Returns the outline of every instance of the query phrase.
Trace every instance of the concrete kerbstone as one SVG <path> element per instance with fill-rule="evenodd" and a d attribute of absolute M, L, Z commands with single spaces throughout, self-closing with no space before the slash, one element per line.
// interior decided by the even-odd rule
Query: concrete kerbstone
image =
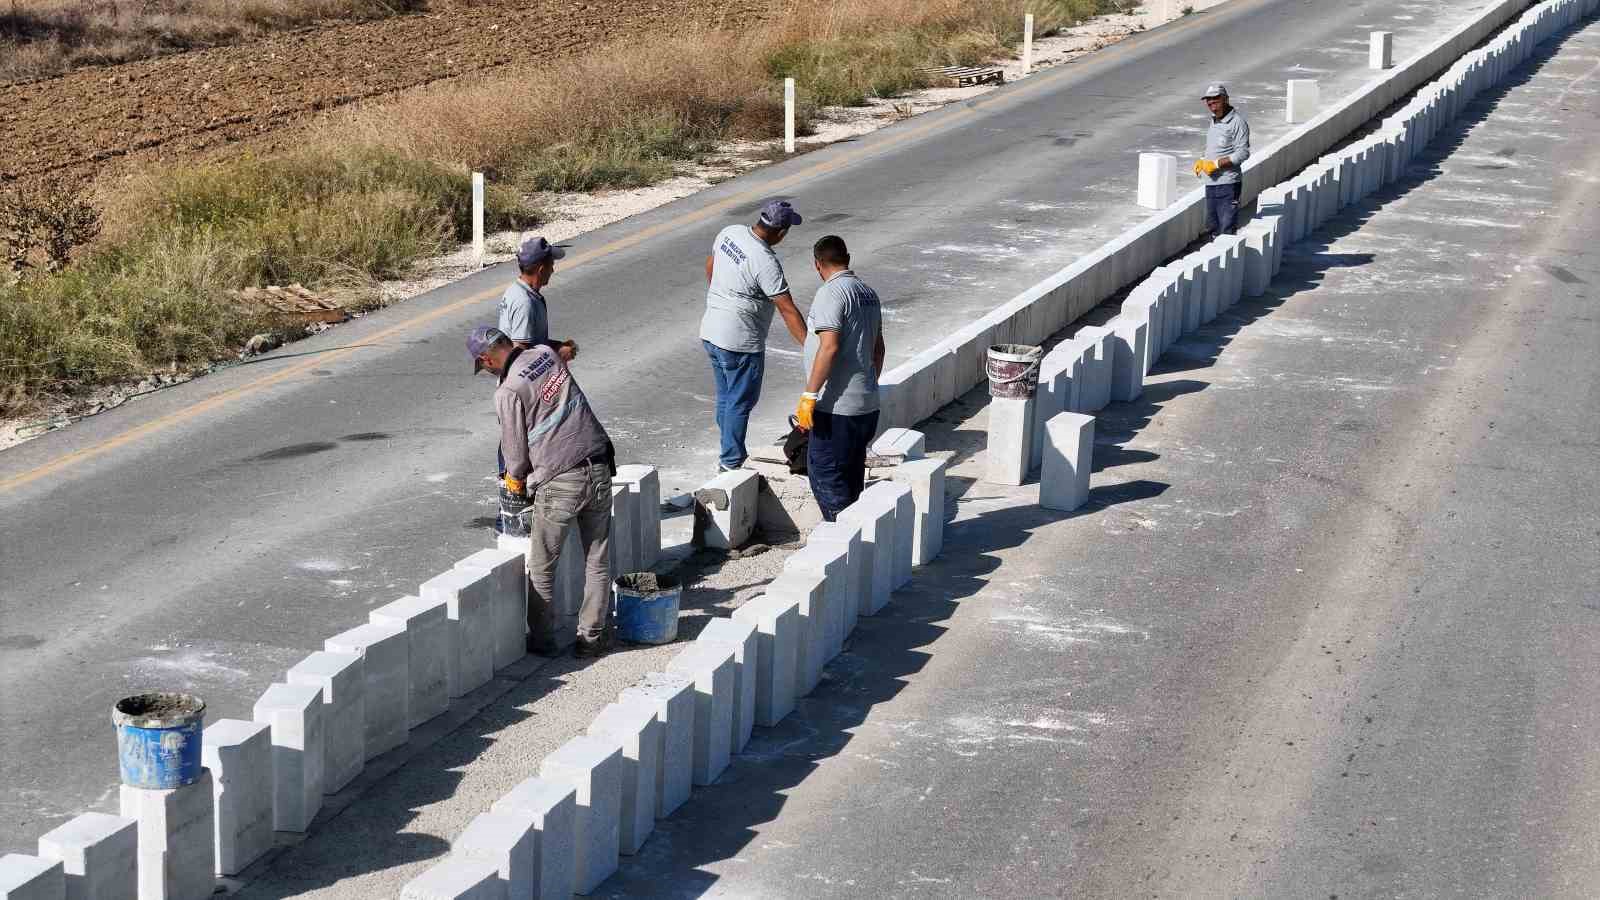
<path fill-rule="evenodd" d="M 67 892 L 63 866 L 60 861 L 13 853 L 0 857 L 0 900 L 64 900 Z"/>
<path fill-rule="evenodd" d="M 1110 329 L 1103 326 L 1087 326 L 1078 330 L 1073 340 L 1085 349 L 1083 356 L 1084 364 L 1084 378 L 1079 393 L 1079 412 L 1092 412 L 1102 409 L 1110 403 L 1114 358 L 1114 337 Z"/>
<path fill-rule="evenodd" d="M 191 784 L 168 790 L 141 789 L 125 785 L 120 785 L 119 804 L 121 816 L 138 821 L 138 900 L 202 900 L 211 896 L 215 887 L 213 784 L 210 770 L 202 768 L 200 779 Z M 320 697 L 313 700 L 320 707 Z"/>
<path fill-rule="evenodd" d="M 895 539 L 892 570 L 891 591 L 898 590 L 910 581 L 912 574 L 913 545 L 916 539 L 916 508 L 909 485 L 893 480 L 871 484 L 864 493 L 862 497 L 873 497 L 895 511 Z"/>
<path fill-rule="evenodd" d="M 796 679 L 798 674 L 799 630 L 801 626 L 800 605 L 797 600 L 768 594 L 748 601 L 731 614 L 735 621 L 747 623 L 755 627 L 758 640 L 756 680 L 755 722 L 765 727 L 774 727 L 793 710 L 796 696 Z"/>
<path fill-rule="evenodd" d="M 922 460 L 910 461 L 895 468 L 892 473 L 893 479 L 910 487 L 917 514 L 914 520 L 913 565 L 924 565 L 936 558 L 942 549 L 945 514 L 945 481 L 946 461 L 937 457 Z"/>
<path fill-rule="evenodd" d="M 663 729 L 651 702 L 628 696 L 606 706 L 595 718 L 587 731 L 590 736 L 616 741 L 621 751 L 621 797 L 619 835 L 619 852 L 625 855 L 636 854 L 654 828 L 656 805 L 655 791 L 662 749 Z"/>
<path fill-rule="evenodd" d="M 1137 204 L 1151 210 L 1164 210 L 1174 202 L 1179 195 L 1177 183 L 1177 158 L 1171 154 L 1153 153 L 1140 153 L 1139 160 Z"/>
<path fill-rule="evenodd" d="M 489 863 L 496 870 L 507 898 L 525 898 L 533 896 L 537 881 L 535 858 L 538 819 L 532 813 L 516 810 L 483 812 L 474 818 L 452 844 L 452 853 L 458 858 Z"/>
<path fill-rule="evenodd" d="M 635 533 L 634 540 L 638 571 L 648 570 L 659 561 L 661 548 L 660 524 L 661 520 L 661 504 L 659 472 L 655 466 L 636 464 L 619 466 L 613 483 L 625 483 L 633 497 L 633 521 Z"/>
<path fill-rule="evenodd" d="M 482 570 L 454 568 L 426 581 L 420 586 L 419 595 L 424 601 L 445 601 L 451 637 L 452 654 L 449 660 L 448 691 L 451 698 L 461 697 L 489 682 L 494 672 L 495 580 Z"/>
<path fill-rule="evenodd" d="M 849 565 L 849 544 L 812 542 L 785 560 L 783 572 L 807 575 L 821 580 L 826 591 L 820 605 L 815 607 L 819 632 L 817 636 L 821 662 L 823 666 L 842 651 L 844 637 L 842 609 L 843 604 L 856 602 L 854 589 L 856 582 Z M 820 666 L 817 674 L 820 681 Z"/>
<path fill-rule="evenodd" d="M 254 705 L 252 716 L 254 721 L 267 724 L 271 729 L 273 785 L 273 828 L 278 831 L 305 832 L 321 807 L 325 732 L 324 706 L 319 688 L 309 685 L 272 684 Z M 141 840 L 145 833 L 141 825 Z"/>
<path fill-rule="evenodd" d="M 217 874 L 237 875 L 273 847 L 273 750 L 270 726 L 261 722 L 232 719 L 220 719 L 205 726 L 202 736 L 202 764 L 213 773 L 214 854 Z M 325 717 L 330 710 L 324 705 Z M 356 729 L 362 725 L 357 718 Z"/>
<path fill-rule="evenodd" d="M 406 743 L 410 718 L 408 708 L 410 687 L 409 668 L 409 638 L 403 626 L 364 624 L 325 640 L 325 650 L 362 656 L 365 681 L 364 690 L 365 722 L 364 753 L 369 760 Z"/>
<path fill-rule="evenodd" d="M 923 458 L 925 454 L 925 437 L 922 432 L 903 427 L 891 427 L 884 431 L 872 444 L 871 455 L 896 463 L 902 462 L 906 460 Z"/>
<path fill-rule="evenodd" d="M 1289 79 L 1287 85 L 1286 124 L 1304 123 L 1314 118 L 1320 105 L 1320 92 L 1318 82 L 1313 79 Z"/>
<path fill-rule="evenodd" d="M 1075 408 L 1078 402 L 1077 391 L 1083 380 L 1083 354 L 1081 346 L 1072 341 L 1066 341 L 1046 353 L 1041 360 L 1039 382 L 1034 399 L 1034 415 L 1031 427 L 1029 470 L 1036 468 L 1042 460 L 1043 424 L 1048 418 L 1047 411 L 1052 413 Z"/>
<path fill-rule="evenodd" d="M 621 692 L 621 702 L 635 699 L 650 705 L 662 727 L 655 794 L 657 819 L 666 818 L 687 800 L 692 790 L 693 774 L 696 696 L 693 678 L 681 673 L 648 673 L 638 684 Z"/>
<path fill-rule="evenodd" d="M 631 492 L 628 484 L 613 478 L 611 489 L 611 513 L 608 546 L 610 573 L 613 583 L 618 576 L 644 571 L 639 564 L 637 512 L 636 508 L 637 498 Z"/>
<path fill-rule="evenodd" d="M 861 526 L 861 533 L 864 570 L 870 574 L 862 580 L 866 586 L 860 597 L 859 616 L 873 616 L 887 604 L 893 589 L 896 545 L 896 506 L 879 495 L 868 496 L 865 491 L 860 499 L 839 514 L 839 521 Z"/>
<path fill-rule="evenodd" d="M 535 832 L 532 853 L 533 898 L 568 900 L 574 892 L 576 848 L 576 788 L 533 776 L 523 781 L 491 806 L 491 812 L 526 817 L 532 821 Z"/>
<path fill-rule="evenodd" d="M 668 664 L 667 671 L 694 678 L 695 700 L 693 781 L 695 785 L 710 785 L 727 768 L 730 758 L 735 699 L 734 694 L 736 667 L 732 648 L 717 644 L 696 642 L 682 651 Z"/>
<path fill-rule="evenodd" d="M 1130 402 L 1142 395 L 1144 374 L 1148 366 L 1148 323 L 1141 319 L 1125 319 L 1120 316 L 1110 322 L 1115 340 L 1115 359 L 1113 373 L 1112 398 L 1114 402 Z"/>
<path fill-rule="evenodd" d="M 841 519 L 832 523 L 818 523 L 807 537 L 807 548 L 830 547 L 842 548 L 846 555 L 843 579 L 839 585 L 830 585 L 829 610 L 834 641 L 833 656 L 842 651 L 845 640 L 852 634 L 857 623 L 863 594 L 871 591 L 871 569 L 866 558 L 861 524 Z"/>
<path fill-rule="evenodd" d="M 82 814 L 41 836 L 38 841 L 38 855 L 41 859 L 61 862 L 63 868 L 65 900 L 135 900 L 137 893 L 138 821 L 120 816 L 92 812 Z M 262 821 L 270 843 L 270 792 L 267 798 L 266 817 Z"/>
<path fill-rule="evenodd" d="M 528 580 L 526 574 L 526 556 L 520 552 L 495 548 L 481 550 L 456 563 L 455 568 L 486 575 L 490 583 L 492 634 L 491 649 L 494 670 L 499 670 L 515 663 L 525 655 L 525 639 Z"/>
<path fill-rule="evenodd" d="M 828 659 L 828 651 L 831 645 L 828 637 L 826 609 L 828 589 L 825 575 L 809 571 L 788 570 L 766 586 L 766 595 L 796 604 L 798 613 L 795 691 L 796 698 L 809 694 L 820 683 L 821 673 Z"/>
<path fill-rule="evenodd" d="M 759 476 L 754 471 L 741 469 L 720 474 L 695 492 L 695 519 L 693 543 L 698 546 L 726 549 L 736 549 L 748 542 L 756 521 L 759 496 Z"/>
<path fill-rule="evenodd" d="M 1045 508 L 1064 511 L 1075 511 L 1088 500 L 1089 478 L 1092 467 L 1095 421 L 1093 417 L 1063 412 L 1051 420 L 1047 427 L 1049 443 L 1041 476 L 1040 505 Z"/>
<path fill-rule="evenodd" d="M 436 864 L 403 886 L 400 900 L 508 900 L 505 884 L 494 864 L 485 860 L 451 856 Z"/>
<path fill-rule="evenodd" d="M 319 651 L 311 654 L 287 671 L 288 684 L 312 685 L 321 688 L 324 705 L 324 734 L 323 793 L 329 795 L 336 793 L 357 777 L 364 769 L 366 720 L 364 659 L 360 654 Z"/>
<path fill-rule="evenodd" d="M 989 402 L 984 480 L 992 484 L 1021 485 L 1026 481 L 1031 462 L 1035 399 L 1029 398 L 991 398 Z"/>
<path fill-rule="evenodd" d="M 759 638 L 754 624 L 730 618 L 713 618 L 697 637 L 697 642 L 707 642 L 730 648 L 734 652 L 735 672 L 733 691 L 733 713 L 730 732 L 730 748 L 733 753 L 742 752 L 751 738 L 756 717 L 759 658 Z"/>
<path fill-rule="evenodd" d="M 416 596 L 406 596 L 369 612 L 369 624 L 402 627 L 407 633 L 408 653 L 408 726 L 414 729 L 446 711 L 450 701 L 450 663 L 453 653 L 453 636 L 446 600 L 439 598 L 425 600 Z"/>
<path fill-rule="evenodd" d="M 580 735 L 569 740 L 546 758 L 540 766 L 540 778 L 574 787 L 576 800 L 575 893 L 589 895 L 618 868 L 620 836 L 622 750 L 615 740 Z"/>

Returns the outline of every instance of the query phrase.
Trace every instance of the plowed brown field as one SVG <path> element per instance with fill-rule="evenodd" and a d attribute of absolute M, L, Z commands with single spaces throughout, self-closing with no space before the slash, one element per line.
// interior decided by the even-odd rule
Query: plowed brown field
<path fill-rule="evenodd" d="M 85 177 L 110 163 L 179 158 L 296 127 L 310 114 L 452 78 L 510 66 L 532 68 L 592 49 L 614 39 L 698 26 L 744 27 L 760 22 L 783 8 L 782 0 L 654 0 L 647 2 L 574 3 L 569 0 L 500 0 L 496 2 L 442 6 L 428 13 L 374 22 L 305 29 L 245 44 L 107 67 L 81 69 L 58 78 L 0 86 L 0 182 L 59 172 Z"/>

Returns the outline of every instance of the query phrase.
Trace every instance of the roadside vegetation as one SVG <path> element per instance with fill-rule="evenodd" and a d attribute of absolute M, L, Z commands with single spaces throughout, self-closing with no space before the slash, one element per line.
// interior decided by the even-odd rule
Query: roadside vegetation
<path fill-rule="evenodd" d="M 16 215 L 0 218 L 0 238 L 10 242 L 11 273 L 0 271 L 0 414 L 15 414 L 81 388 L 147 373 L 195 369 L 230 356 L 265 324 L 238 307 L 233 293 L 243 287 L 297 282 L 342 296 L 353 307 L 377 302 L 376 281 L 405 275 L 413 263 L 469 239 L 469 172 L 487 172 L 490 229 L 531 228 L 540 218 L 528 198 L 542 192 L 637 187 L 658 181 L 723 140 L 772 138 L 782 131 L 781 78 L 797 78 L 802 130 L 820 106 L 857 104 L 924 85 L 926 65 L 977 63 L 1003 55 L 1019 42 L 1024 0 L 835 0 L 804 5 L 756 32 L 688 32 L 606 50 L 550 69 L 425 90 L 398 102 L 349 111 L 313 128 L 293 151 L 165 168 L 99 189 L 93 223 L 82 222 L 84 198 L 59 182 L 16 193 L 0 210 L 56 209 L 64 223 L 20 242 Z M 1040 32 L 1119 7 L 1105 0 L 1054 0 L 1035 6 Z"/>

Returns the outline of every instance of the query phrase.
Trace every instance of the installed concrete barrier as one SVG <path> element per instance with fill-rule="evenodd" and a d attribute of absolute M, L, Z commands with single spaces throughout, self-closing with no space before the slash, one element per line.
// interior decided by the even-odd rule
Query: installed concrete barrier
<path fill-rule="evenodd" d="M 357 777 L 364 769 L 366 720 L 364 659 L 358 654 L 320 651 L 310 655 L 287 671 L 288 684 L 311 685 L 321 689 L 324 706 L 324 737 L 323 792 L 328 795 L 336 793 Z M 205 733 L 209 739 L 212 729 L 208 727 Z"/>
<path fill-rule="evenodd" d="M 638 698 L 622 697 L 618 702 L 607 705 L 595 718 L 587 731 L 590 736 L 614 741 L 621 753 L 620 788 L 619 852 L 625 855 L 635 855 L 654 828 L 656 805 L 655 789 L 662 747 L 662 726 L 651 703 Z"/>
<path fill-rule="evenodd" d="M 506 888 L 494 863 L 486 860 L 452 856 L 438 863 L 402 887 L 401 900 L 507 900 Z"/>
<path fill-rule="evenodd" d="M 488 812 L 477 815 L 452 845 L 452 852 L 456 858 L 489 863 L 496 870 L 507 898 L 526 898 L 534 895 L 536 880 L 534 856 L 537 839 L 537 818 L 530 813 L 518 810 Z"/>
<path fill-rule="evenodd" d="M 863 575 L 858 615 L 874 616 L 888 601 L 894 586 L 894 557 L 896 546 L 896 504 L 880 494 L 867 495 L 865 491 L 858 500 L 839 514 L 840 521 L 860 528 Z"/>
<path fill-rule="evenodd" d="M 641 701 L 653 710 L 662 728 L 655 790 L 657 819 L 667 817 L 687 800 L 692 790 L 695 728 L 695 689 L 693 677 L 678 673 L 648 673 L 640 683 L 621 692 L 620 702 Z"/>
<path fill-rule="evenodd" d="M 816 634 L 815 650 L 820 662 L 814 675 L 820 682 L 821 668 L 842 650 L 844 638 L 844 605 L 859 603 L 856 588 L 860 580 L 850 565 L 850 536 L 847 532 L 844 541 L 811 541 L 801 550 L 789 556 L 784 563 L 784 575 L 799 574 L 821 582 L 825 595 L 820 605 L 812 607 L 817 611 L 816 626 L 820 629 Z M 787 583 L 781 578 L 773 583 L 781 592 L 787 590 Z M 814 688 L 816 680 L 807 689 Z M 854 542 L 859 543 L 858 535 Z"/>
<path fill-rule="evenodd" d="M 138 822 L 130 818 L 93 812 L 80 815 L 40 837 L 38 841 L 38 857 L 61 863 L 64 877 L 64 892 L 53 896 L 74 900 L 133 900 L 137 895 L 137 850 Z M 270 842 L 270 796 L 265 826 L 268 842 Z"/>
<path fill-rule="evenodd" d="M 143 789 L 121 784 L 119 796 L 121 817 L 138 821 L 138 895 L 141 900 L 202 900 L 211 896 L 215 887 L 213 785 L 210 771 L 202 767 L 200 779 L 191 784 L 170 790 Z M 320 789 L 314 795 L 320 801 Z"/>
<path fill-rule="evenodd" d="M 916 514 L 913 519 L 912 565 L 925 565 L 937 557 L 942 548 L 945 513 L 945 481 L 946 460 L 930 458 L 921 460 L 910 461 L 892 470 L 892 479 L 910 487 Z"/>
<path fill-rule="evenodd" d="M 409 645 L 406 630 L 401 626 L 365 624 L 325 640 L 325 649 L 330 652 L 359 655 L 363 660 L 365 721 L 364 754 L 369 760 L 404 744 L 408 738 L 409 719 Z"/>
<path fill-rule="evenodd" d="M 773 727 L 794 709 L 800 645 L 799 640 L 802 624 L 799 601 L 769 594 L 746 602 L 731 615 L 734 620 L 755 626 L 757 638 L 757 653 L 755 723 L 765 727 Z"/>
<path fill-rule="evenodd" d="M 568 900 L 575 891 L 576 789 L 572 786 L 535 777 L 527 779 L 492 805 L 491 812 L 526 816 L 533 822 L 534 840 L 532 850 L 532 897 L 542 900 Z"/>
<path fill-rule="evenodd" d="M 408 725 L 413 729 L 445 712 L 449 708 L 451 660 L 454 654 L 453 631 L 448 616 L 448 602 L 442 598 L 427 599 L 408 595 L 369 612 L 369 624 L 402 628 L 406 631 L 408 650 Z"/>
<path fill-rule="evenodd" d="M 730 734 L 730 749 L 732 753 L 742 752 L 752 735 L 756 714 L 759 642 L 755 624 L 730 618 L 713 618 L 697 637 L 697 642 L 709 643 L 732 650 L 734 665 L 733 698 Z"/>
<path fill-rule="evenodd" d="M 278 831 L 305 832 L 321 806 L 323 774 L 325 720 L 320 688 L 310 685 L 272 684 L 255 704 L 252 715 L 254 721 L 268 725 L 271 729 L 273 797 L 273 828 Z M 141 826 L 141 849 L 143 845 L 143 826 Z"/>
<path fill-rule="evenodd" d="M 897 590 L 909 582 L 912 576 L 913 545 L 916 539 L 916 508 L 910 486 L 896 480 L 879 482 L 868 487 L 862 496 L 881 500 L 885 505 L 893 508 L 895 517 L 895 541 L 894 545 L 891 590 Z"/>
<path fill-rule="evenodd" d="M 63 900 L 66 890 L 63 866 L 60 861 L 19 854 L 7 854 L 0 858 L 0 896 L 8 900 Z"/>
<path fill-rule="evenodd" d="M 718 644 L 697 642 L 684 649 L 668 664 L 667 673 L 683 675 L 692 679 L 694 684 L 693 783 L 701 786 L 711 784 L 726 768 L 730 761 L 736 670 L 732 648 Z"/>
<path fill-rule="evenodd" d="M 614 527 L 627 527 L 631 532 L 630 540 L 634 550 L 635 571 L 645 571 L 654 566 L 659 559 L 661 547 L 660 529 L 661 507 L 659 473 L 655 466 L 633 464 L 620 466 L 612 483 L 626 486 L 631 497 L 631 521 L 626 524 L 613 522 Z"/>
<path fill-rule="evenodd" d="M 808 695 L 820 682 L 822 670 L 829 658 L 831 644 L 827 627 L 827 614 L 828 586 L 825 574 L 813 571 L 786 568 L 785 572 L 765 587 L 767 595 L 796 605 L 798 616 L 795 691 L 797 697 Z"/>
<path fill-rule="evenodd" d="M 462 697 L 485 684 L 494 676 L 495 579 L 482 570 L 457 568 L 436 576 L 420 585 L 419 595 L 424 601 L 445 602 L 449 624 L 451 653 L 448 672 L 450 698 Z M 564 633 L 558 626 L 557 633 Z"/>
<path fill-rule="evenodd" d="M 493 669 L 500 670 L 520 660 L 525 654 L 524 638 L 528 584 L 524 554 L 514 550 L 494 548 L 481 550 L 456 563 L 455 568 L 484 576 L 489 583 L 491 615 L 491 648 Z"/>
<path fill-rule="evenodd" d="M 621 789 L 621 749 L 613 740 L 580 735 L 569 740 L 545 759 L 540 767 L 539 778 L 574 788 L 576 805 L 574 855 L 575 893 L 588 895 L 617 869 L 620 839 Z"/>
<path fill-rule="evenodd" d="M 855 630 L 863 595 L 871 590 L 871 571 L 865 557 L 862 529 L 860 523 L 844 520 L 830 523 L 824 522 L 814 527 L 807 539 L 807 549 L 814 552 L 816 548 L 835 548 L 843 553 L 843 576 L 838 584 L 830 584 L 829 607 L 830 634 L 833 641 L 832 656 L 842 652 L 845 640 Z M 824 570 L 812 569 L 820 574 Z"/>
<path fill-rule="evenodd" d="M 214 856 L 217 874 L 236 875 L 273 847 L 273 775 L 271 731 L 267 724 L 254 721 L 221 719 L 206 725 L 202 737 L 202 763 L 213 775 Z M 356 730 L 361 727 L 357 717 Z"/>

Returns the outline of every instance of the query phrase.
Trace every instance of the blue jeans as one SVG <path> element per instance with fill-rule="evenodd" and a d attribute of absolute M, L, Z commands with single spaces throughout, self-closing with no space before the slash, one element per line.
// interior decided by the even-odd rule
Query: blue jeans
<path fill-rule="evenodd" d="M 877 427 L 879 412 L 875 411 L 864 415 L 846 416 L 820 412 L 814 413 L 807 454 L 808 476 L 813 494 L 821 510 L 824 521 L 833 523 L 839 513 L 859 499 L 864 489 L 866 456 Z"/>
<path fill-rule="evenodd" d="M 1205 190 L 1206 216 L 1206 229 L 1212 236 L 1229 235 L 1234 233 L 1237 225 L 1238 209 L 1242 188 L 1242 181 L 1229 184 L 1206 185 Z"/>
<path fill-rule="evenodd" d="M 737 469 L 747 460 L 746 439 L 749 418 L 760 396 L 764 370 L 764 354 L 729 351 L 702 340 L 710 359 L 716 390 L 716 420 L 720 435 L 719 463 L 723 469 Z"/>

